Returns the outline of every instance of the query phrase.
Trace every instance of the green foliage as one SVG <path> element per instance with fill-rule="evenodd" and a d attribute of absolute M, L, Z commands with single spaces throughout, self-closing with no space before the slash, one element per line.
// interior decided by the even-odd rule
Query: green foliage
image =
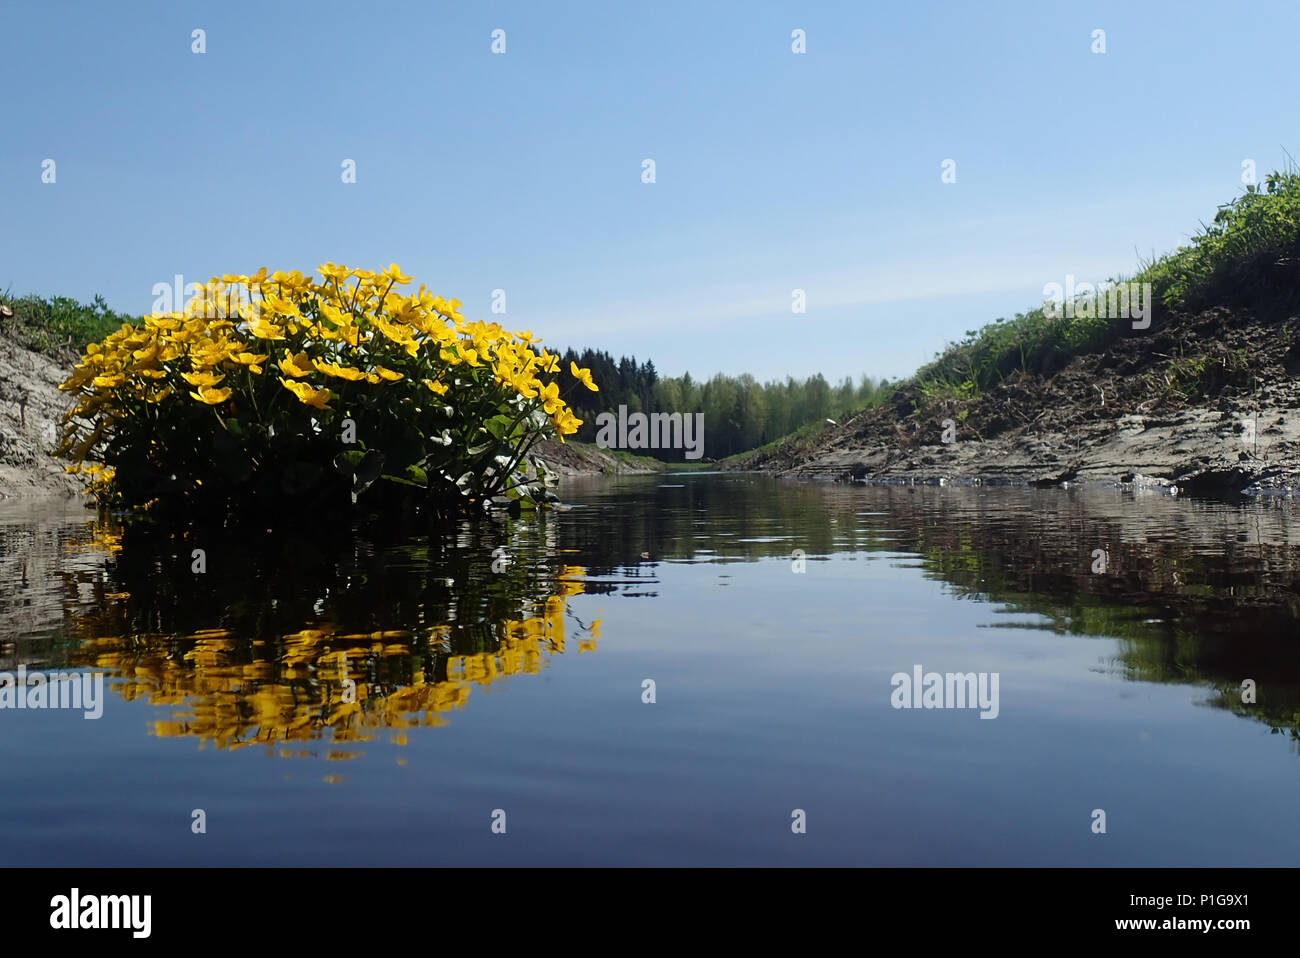
<path fill-rule="evenodd" d="M 124 323 L 133 321 L 130 317 L 110 310 L 103 297 L 97 294 L 91 304 L 85 304 L 68 297 L 59 296 L 48 298 L 32 295 L 14 298 L 6 294 L 0 297 L 0 303 L 13 311 L 13 317 L 0 317 L 0 332 L 27 348 L 55 358 L 61 359 L 80 354 L 88 344 L 102 339 Z"/>
<path fill-rule="evenodd" d="M 1230 274 L 1235 266 L 1257 257 L 1275 256 L 1293 252 L 1300 239 L 1300 174 L 1274 172 L 1267 177 L 1263 186 L 1249 185 L 1246 192 L 1220 207 L 1211 223 L 1186 246 L 1150 265 L 1141 274 L 1142 280 L 1151 282 L 1160 301 L 1172 308 L 1200 304 L 1205 293 Z"/>

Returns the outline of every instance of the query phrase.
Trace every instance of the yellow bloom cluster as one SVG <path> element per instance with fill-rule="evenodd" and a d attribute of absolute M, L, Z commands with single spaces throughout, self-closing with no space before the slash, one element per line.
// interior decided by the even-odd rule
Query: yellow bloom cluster
<path fill-rule="evenodd" d="M 412 280 L 394 264 L 380 272 L 326 263 L 319 268 L 320 279 L 295 271 L 213 277 L 181 312 L 146 317 L 140 325 L 124 325 L 100 343 L 92 344 L 61 389 L 77 393 L 78 402 L 65 418 L 62 441 L 55 453 L 70 460 L 76 472 L 125 420 L 158 418 L 149 410 L 183 401 L 213 408 L 218 417 L 265 415 L 276 400 L 261 383 L 274 379 L 284 394 L 319 412 L 336 411 L 340 395 L 354 401 L 357 389 L 399 389 L 389 408 L 407 401 L 455 405 L 460 389 L 482 389 L 490 383 L 544 412 L 558 437 L 574 434 L 582 423 L 558 394 L 559 357 L 542 348 L 529 330 L 512 332 L 495 323 L 466 320 L 459 300 L 435 296 L 423 284 L 415 292 L 401 292 Z M 570 374 L 594 391 L 589 371 L 571 366 Z M 100 484 L 113 482 L 112 473 L 92 477 Z"/>

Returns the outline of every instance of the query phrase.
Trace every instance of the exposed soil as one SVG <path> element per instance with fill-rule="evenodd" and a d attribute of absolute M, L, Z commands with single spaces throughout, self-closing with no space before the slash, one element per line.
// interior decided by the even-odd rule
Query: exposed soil
<path fill-rule="evenodd" d="M 1074 481 L 1146 482 L 1176 486 L 1185 493 L 1300 488 L 1300 317 L 1291 312 L 1262 317 L 1245 306 L 1209 308 L 1194 315 L 1172 315 L 1147 331 L 1133 331 L 1104 352 L 1075 357 L 1057 372 L 1016 372 L 984 394 L 967 400 L 928 400 L 915 385 L 903 386 L 886 404 L 802 440 L 786 441 L 773 451 L 748 457 L 733 466 L 789 475 L 870 481 L 1009 481 L 1045 485 Z"/>
<path fill-rule="evenodd" d="M 81 485 L 76 477 L 65 474 L 62 464 L 51 457 L 62 415 L 70 407 L 69 396 L 56 388 L 67 378 L 68 368 L 45 356 L 31 351 L 4 337 L 0 337 L 0 498 L 52 495 L 71 496 L 80 493 Z"/>

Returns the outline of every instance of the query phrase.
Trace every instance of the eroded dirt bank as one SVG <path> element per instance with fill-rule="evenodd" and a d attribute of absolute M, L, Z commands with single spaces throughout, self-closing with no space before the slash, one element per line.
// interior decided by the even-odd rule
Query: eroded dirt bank
<path fill-rule="evenodd" d="M 62 415 L 69 407 L 69 396 L 56 388 L 67 378 L 67 370 L 54 360 L 25 348 L 4 337 L 0 337 L 0 499 L 49 495 L 70 496 L 79 494 L 81 487 L 76 477 L 65 474 L 62 464 L 51 457 Z"/>
<path fill-rule="evenodd" d="M 1189 492 L 1251 491 L 1300 487 L 1300 316 L 1262 318 L 1247 310 L 1220 307 L 1189 316 L 1172 316 L 1163 325 L 1127 336 L 1103 352 L 1075 357 L 1057 371 L 1017 372 L 982 395 L 968 399 L 926 397 L 916 386 L 904 386 L 885 404 L 817 434 L 741 460 L 736 466 L 794 476 L 885 481 L 1014 481 L 1048 485 L 1069 481 L 1141 482 L 1148 478 Z"/>

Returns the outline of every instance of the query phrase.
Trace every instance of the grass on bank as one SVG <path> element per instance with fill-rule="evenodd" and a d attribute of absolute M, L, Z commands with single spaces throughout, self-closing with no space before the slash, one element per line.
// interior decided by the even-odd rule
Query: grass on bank
<path fill-rule="evenodd" d="M 652 457 L 637 455 L 625 450 L 610 448 L 601 448 L 594 445 L 583 443 L 578 443 L 573 440 L 569 440 L 570 444 L 580 446 L 589 449 L 596 449 L 614 459 L 627 467 L 652 472 L 663 472 L 675 465 Z"/>
<path fill-rule="evenodd" d="M 97 295 L 89 305 L 64 296 L 46 297 L 34 295 L 14 297 L 7 292 L 0 296 L 0 323 L 0 334 L 31 350 L 61 361 L 70 361 L 81 355 L 87 345 L 101 340 L 124 324 L 138 322 L 137 318 L 111 310 L 101 295 Z"/>
<path fill-rule="evenodd" d="M 723 458 L 710 468 L 724 468 L 738 467 L 751 460 L 762 460 L 780 450 L 797 453 L 815 448 L 814 438 L 841 422 L 847 422 L 859 415 L 882 404 L 900 384 L 894 383 L 883 386 L 867 401 L 856 406 L 841 415 L 840 419 L 833 422 L 828 420 L 805 424 L 786 436 L 776 439 L 750 450 L 739 452 Z"/>
<path fill-rule="evenodd" d="M 1290 170 L 1270 174 L 1261 185 L 1250 185 L 1244 193 L 1219 208 L 1213 220 L 1185 246 L 1140 267 L 1134 276 L 1113 278 L 1112 282 L 1151 283 L 1154 326 L 1169 312 L 1191 311 L 1219 302 L 1248 298 L 1260 274 L 1249 267 L 1300 256 L 1300 173 Z M 986 391 L 1016 371 L 1050 373 L 1062 368 L 1074 356 L 1102 350 L 1131 330 L 1130 320 L 1094 316 L 1052 316 L 1040 307 L 968 332 L 965 339 L 949 346 L 915 374 L 912 381 L 925 399 L 970 399 Z"/>

